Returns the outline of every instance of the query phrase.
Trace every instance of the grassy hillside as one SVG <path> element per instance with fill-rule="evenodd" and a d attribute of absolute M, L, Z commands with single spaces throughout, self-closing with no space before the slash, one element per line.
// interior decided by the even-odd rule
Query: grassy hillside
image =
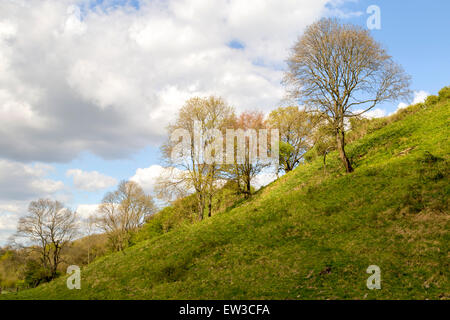
<path fill-rule="evenodd" d="M 197 224 L 181 226 L 169 232 L 138 243 L 124 252 L 105 256 L 82 270 L 82 290 L 67 290 L 64 278 L 18 294 L 6 294 L 1 298 L 36 299 L 320 299 L 450 299 L 449 267 L 450 217 L 448 209 L 449 189 L 449 138 L 450 101 L 442 94 L 440 99 L 431 97 L 426 103 L 413 106 L 389 118 L 371 122 L 366 135 L 348 146 L 348 153 L 352 157 L 356 171 L 350 175 L 343 174 L 336 154 L 331 154 L 327 161 L 327 173 L 323 171 L 322 158 L 300 167 L 260 191 L 251 199 L 230 210 Z M 381 268 L 382 289 L 370 291 L 366 286 L 368 265 L 377 265 Z"/>

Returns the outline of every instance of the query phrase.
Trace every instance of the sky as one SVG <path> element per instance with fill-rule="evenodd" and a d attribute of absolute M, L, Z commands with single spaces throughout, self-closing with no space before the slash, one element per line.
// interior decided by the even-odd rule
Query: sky
<path fill-rule="evenodd" d="M 280 105 L 285 93 L 281 83 L 289 51 L 306 26 L 323 17 L 335 17 L 367 28 L 367 21 L 374 13 L 367 8 L 375 4 L 380 10 L 380 29 L 372 29 L 371 33 L 412 77 L 413 100 L 380 105 L 367 116 L 374 117 L 388 115 L 411 102 L 419 102 L 449 84 L 450 60 L 449 22 L 450 2 L 446 0 L 417 1 L 313 0 L 168 0 L 161 1 L 89 0 L 0 0 L 0 246 L 14 232 L 18 218 L 25 214 L 30 201 L 45 197 L 62 201 L 85 217 L 93 212 L 105 193 L 114 189 L 121 180 L 133 180 L 139 182 L 147 192 L 152 192 L 154 180 L 163 171 L 159 147 L 164 139 L 166 126 L 173 121 L 177 111 L 189 97 L 214 95 L 221 96 L 238 111 L 260 109 L 266 113 Z M 267 183 L 271 179 L 269 174 L 260 177 L 259 184 Z"/>

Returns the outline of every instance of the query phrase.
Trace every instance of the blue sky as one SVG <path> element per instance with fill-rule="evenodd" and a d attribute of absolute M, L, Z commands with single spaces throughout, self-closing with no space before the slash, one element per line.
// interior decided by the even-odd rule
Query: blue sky
<path fill-rule="evenodd" d="M 360 11 L 375 3 L 381 10 L 381 30 L 372 30 L 373 36 L 384 45 L 397 62 L 401 64 L 412 77 L 412 90 L 424 90 L 434 95 L 443 87 L 449 85 L 450 61 L 449 57 L 450 47 L 450 20 L 448 14 L 450 10 L 450 1 L 441 0 L 421 1 L 417 0 L 407 1 L 371 1 L 364 0 L 346 6 Z M 365 25 L 365 19 L 353 18 L 350 22 L 357 24 Z M 395 106 L 391 106 L 389 110 L 393 111 Z"/>
<path fill-rule="evenodd" d="M 280 83 L 289 49 L 305 27 L 320 17 L 335 14 L 347 22 L 365 26 L 369 15 L 365 10 L 371 5 L 378 5 L 381 11 L 381 30 L 371 30 L 373 36 L 384 45 L 397 62 L 412 76 L 412 90 L 435 95 L 442 87 L 449 85 L 450 63 L 449 19 L 450 1 L 443 0 L 421 1 L 335 1 L 328 5 L 326 0 L 285 0 L 281 2 L 272 0 L 244 1 L 203 1 L 171 0 L 161 1 L 87 0 L 35 1 L 22 6 L 8 2 L 0 4 L 0 67 L 6 66 L 0 78 L 0 141 L 0 193 L 5 195 L 0 201 L 0 245 L 11 231 L 12 222 L 25 212 L 28 201 L 41 197 L 51 197 L 63 200 L 71 207 L 98 204 L 105 192 L 112 190 L 118 181 L 135 177 L 150 191 L 154 177 L 161 165 L 159 149 L 166 127 L 186 99 L 192 96 L 214 94 L 222 96 L 239 111 L 258 108 L 268 112 L 278 104 L 283 96 L 283 89 Z M 397 111 L 398 103 L 380 105 L 379 116 Z M 80 173 L 78 184 L 74 179 L 73 169 Z M 91 178 L 98 183 L 88 186 Z M 46 24 L 42 23 L 41 16 L 46 16 Z"/>

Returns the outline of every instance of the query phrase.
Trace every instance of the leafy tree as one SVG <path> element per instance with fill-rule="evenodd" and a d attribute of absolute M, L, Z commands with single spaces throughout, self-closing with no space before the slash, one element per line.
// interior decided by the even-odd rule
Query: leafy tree
<path fill-rule="evenodd" d="M 267 128 L 266 127 L 264 119 L 264 115 L 262 112 L 255 111 L 251 112 L 243 112 L 235 121 L 234 128 L 249 132 L 251 131 L 255 134 L 247 134 L 248 138 L 244 141 L 245 147 L 243 160 L 238 163 L 236 154 L 237 148 L 235 144 L 235 156 L 233 165 L 225 165 L 224 168 L 225 175 L 230 179 L 236 183 L 239 191 L 243 193 L 248 198 L 251 194 L 251 181 L 266 167 L 270 164 L 262 162 L 259 157 L 251 157 L 251 153 L 252 143 L 256 146 L 255 150 L 258 150 L 258 143 L 257 138 L 258 130 Z M 255 140 L 257 141 L 250 141 L 250 139 Z"/>
<path fill-rule="evenodd" d="M 217 151 L 214 147 L 219 143 L 210 133 L 216 130 L 223 134 L 232 123 L 235 116 L 233 108 L 229 107 L 223 99 L 215 97 L 202 98 L 196 97 L 188 100 L 180 110 L 175 123 L 168 127 L 169 140 L 162 146 L 162 152 L 169 167 L 174 167 L 178 169 L 173 176 L 169 177 L 160 182 L 159 192 L 170 194 L 172 190 L 179 188 L 184 189 L 186 193 L 190 191 L 195 193 L 197 199 L 198 219 L 203 221 L 205 207 L 208 206 L 208 217 L 212 212 L 212 198 L 219 186 L 219 180 L 221 176 L 221 161 L 217 161 L 215 156 Z M 212 155 L 209 162 L 204 159 L 202 150 L 210 150 Z M 179 138 L 183 138 L 181 144 Z M 182 150 L 177 149 L 181 146 Z"/>
<path fill-rule="evenodd" d="M 24 276 L 24 282 L 25 286 L 29 288 L 33 288 L 37 287 L 41 283 L 49 282 L 53 277 L 40 263 L 34 260 L 27 260 L 25 267 Z"/>
<path fill-rule="evenodd" d="M 315 116 L 304 111 L 299 110 L 299 108 L 295 106 L 290 106 L 288 107 L 281 107 L 272 111 L 269 115 L 267 122 L 269 127 L 278 129 L 280 136 L 280 143 L 279 150 L 280 154 L 279 169 L 288 172 L 294 169 L 302 160 L 305 154 L 313 144 L 310 136 L 315 124 L 317 121 Z"/>

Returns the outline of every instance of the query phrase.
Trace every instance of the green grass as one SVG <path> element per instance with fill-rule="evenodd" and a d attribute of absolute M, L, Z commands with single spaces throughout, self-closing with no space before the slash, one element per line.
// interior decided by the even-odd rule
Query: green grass
<path fill-rule="evenodd" d="M 327 165 L 328 171 L 324 175 L 321 158 L 302 166 L 261 190 L 252 198 L 231 209 L 197 224 L 185 225 L 159 236 L 138 243 L 124 252 L 105 256 L 82 270 L 82 290 L 67 290 L 65 277 L 31 290 L 3 295 L 2 298 L 23 299 L 446 299 L 450 298 L 449 269 L 450 218 L 448 210 L 449 188 L 449 134 L 450 104 L 447 98 L 432 105 L 417 105 L 393 117 L 378 129 L 348 146 L 348 152 L 354 161 L 355 172 L 348 175 L 343 173 L 336 154 L 329 155 Z M 382 290 L 368 290 L 366 286 L 367 275 L 366 270 L 369 265 L 377 265 L 381 268 Z"/>

